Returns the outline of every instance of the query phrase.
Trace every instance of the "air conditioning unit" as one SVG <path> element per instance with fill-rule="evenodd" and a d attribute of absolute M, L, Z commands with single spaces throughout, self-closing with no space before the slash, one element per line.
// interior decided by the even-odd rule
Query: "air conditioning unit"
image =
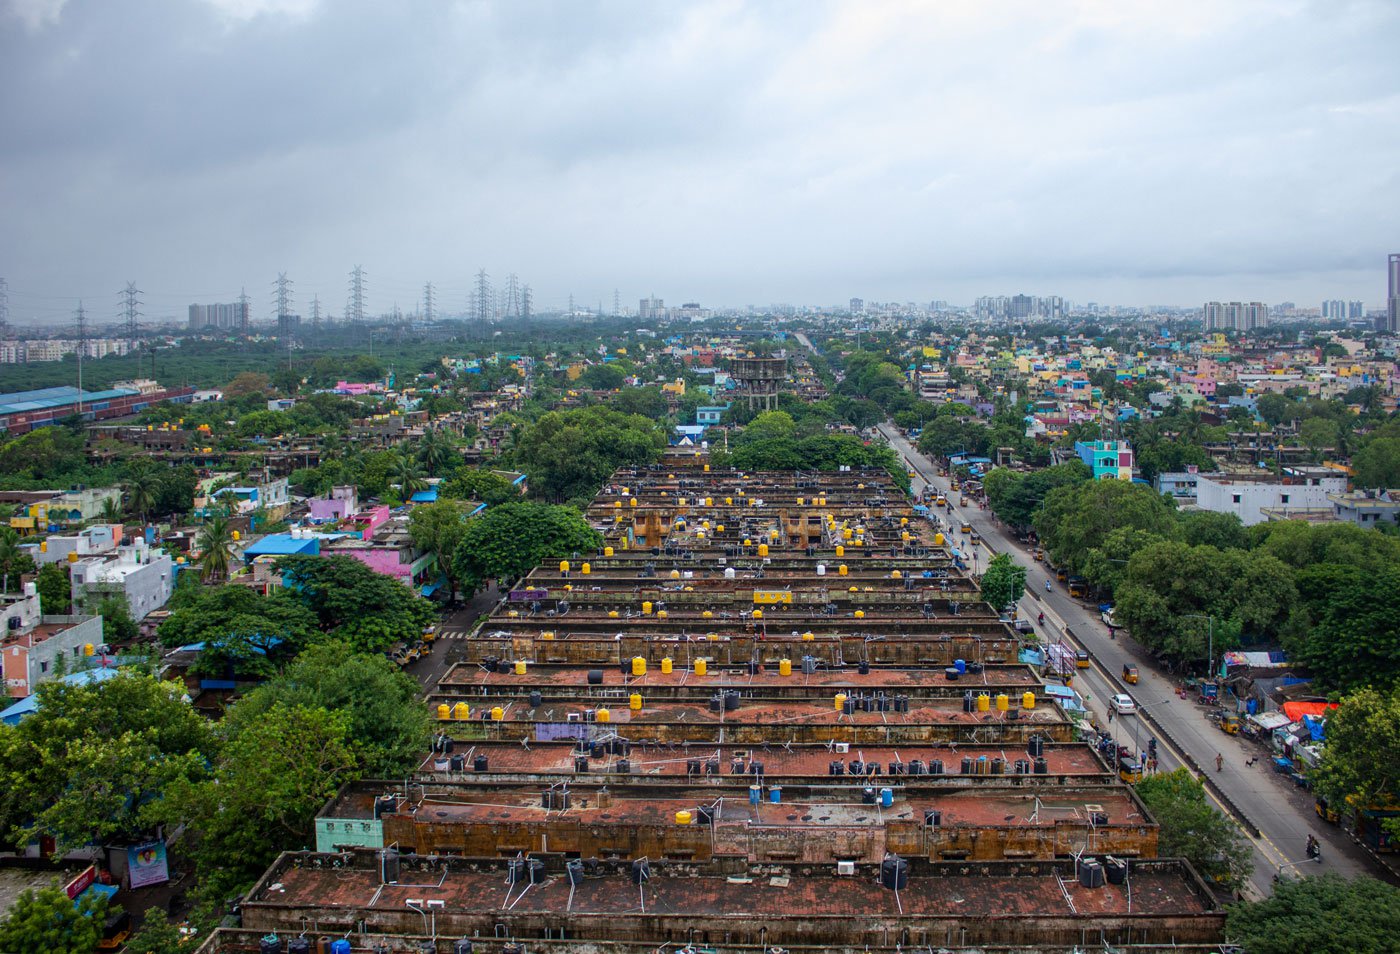
<path fill-rule="evenodd" d="M 836 753 L 844 754 L 849 752 L 849 742 L 837 742 L 834 747 Z"/>
<path fill-rule="evenodd" d="M 855 876 L 855 861 L 838 861 L 836 870 L 837 876 Z"/>

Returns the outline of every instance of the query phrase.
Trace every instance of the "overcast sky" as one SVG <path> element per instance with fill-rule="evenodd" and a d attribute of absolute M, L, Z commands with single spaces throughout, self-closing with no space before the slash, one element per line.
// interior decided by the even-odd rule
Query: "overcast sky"
<path fill-rule="evenodd" d="M 1400 252 L 1400 1 L 1266 0 L 930 0 L 926 2 L 345 2 L 324 0 L 0 0 L 0 275 L 8 280 L 12 321 L 66 317 L 80 295 L 98 320 L 117 315 L 117 291 L 136 280 L 152 315 L 182 314 L 188 302 L 232 300 L 244 286 L 266 316 L 277 272 L 288 272 L 301 314 L 317 293 L 327 314 L 344 311 L 348 270 L 366 267 L 369 311 L 413 310 L 431 280 L 443 309 L 461 309 L 479 266 L 499 285 L 511 271 L 533 286 L 538 307 L 636 301 L 645 294 L 711 305 L 941 299 L 966 303 L 979 294 L 1060 294 L 1078 301 L 1193 304 L 1212 298 L 1316 303 L 1326 296 L 1383 302 L 1386 253 Z"/>

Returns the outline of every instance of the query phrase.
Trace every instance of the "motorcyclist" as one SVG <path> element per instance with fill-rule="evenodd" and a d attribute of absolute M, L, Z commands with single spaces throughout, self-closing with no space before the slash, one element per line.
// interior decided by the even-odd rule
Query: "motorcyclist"
<path fill-rule="evenodd" d="M 1045 588 L 1047 592 L 1051 592 L 1052 586 L 1051 581 L 1047 578 L 1045 581 Z"/>
<path fill-rule="evenodd" d="M 1320 862 L 1320 844 L 1315 835 L 1309 834 L 1307 839 L 1306 848 L 1306 856 L 1310 859 L 1316 860 Z"/>
<path fill-rule="evenodd" d="M 1043 625 L 1045 621 L 1045 615 L 1043 612 L 1039 612 L 1038 617 L 1038 624 Z"/>

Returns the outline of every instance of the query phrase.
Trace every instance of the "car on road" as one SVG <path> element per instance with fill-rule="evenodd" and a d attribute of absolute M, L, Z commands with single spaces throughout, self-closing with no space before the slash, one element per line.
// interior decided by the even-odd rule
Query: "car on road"
<path fill-rule="evenodd" d="M 1126 694 L 1120 693 L 1113 696 L 1111 700 L 1111 704 L 1113 708 L 1117 713 L 1122 714 L 1132 713 L 1136 711 L 1137 707 L 1135 702 L 1132 697 Z"/>

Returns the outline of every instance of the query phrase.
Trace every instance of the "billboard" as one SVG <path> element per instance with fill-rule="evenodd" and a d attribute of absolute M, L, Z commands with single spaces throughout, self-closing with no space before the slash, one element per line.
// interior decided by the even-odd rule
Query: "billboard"
<path fill-rule="evenodd" d="M 169 878 L 166 846 L 163 841 L 155 841 L 127 848 L 128 876 L 129 885 L 132 889 L 167 882 Z"/>

